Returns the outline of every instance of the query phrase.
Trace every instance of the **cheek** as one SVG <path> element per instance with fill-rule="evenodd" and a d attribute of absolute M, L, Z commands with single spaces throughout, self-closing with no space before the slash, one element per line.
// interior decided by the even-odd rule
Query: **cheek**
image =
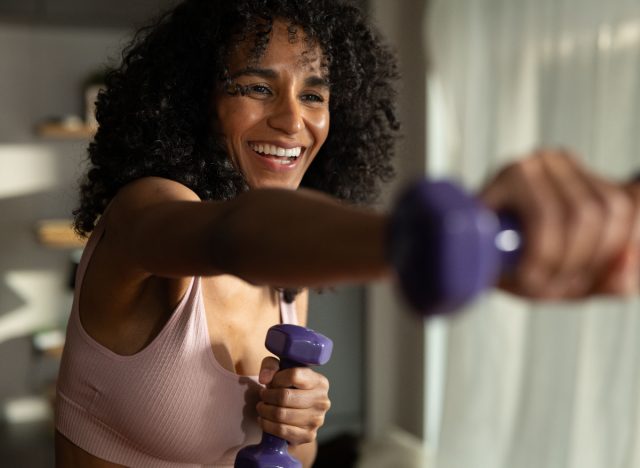
<path fill-rule="evenodd" d="M 327 138 L 330 126 L 330 114 L 327 110 L 312 116 L 308 121 L 312 128 L 315 138 L 318 143 L 323 144 L 326 139 Z"/>
<path fill-rule="evenodd" d="M 250 128 L 261 119 L 261 111 L 254 106 L 248 105 L 242 98 L 232 97 L 222 98 L 217 104 L 216 109 L 217 123 L 215 129 L 220 136 L 229 142 L 241 138 L 244 132 Z"/>

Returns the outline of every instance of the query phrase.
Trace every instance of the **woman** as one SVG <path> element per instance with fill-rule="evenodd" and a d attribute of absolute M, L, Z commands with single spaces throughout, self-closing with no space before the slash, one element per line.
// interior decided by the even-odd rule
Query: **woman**
<path fill-rule="evenodd" d="M 356 8 L 338 0 L 186 0 L 136 36 L 120 68 L 111 74 L 97 105 L 100 128 L 89 150 L 91 162 L 76 215 L 76 229 L 90 237 L 78 271 L 76 293 L 59 380 L 56 419 L 56 458 L 58 467 L 156 466 L 160 467 L 231 466 L 239 448 L 258 441 L 261 429 L 290 441 L 292 454 L 310 466 L 316 450 L 315 436 L 329 407 L 327 379 L 309 368 L 278 371 L 278 363 L 263 347 L 266 329 L 279 322 L 306 323 L 307 287 L 388 278 L 392 269 L 386 257 L 387 216 L 352 206 L 375 197 L 379 184 L 392 176 L 390 160 L 397 131 L 392 83 L 397 76 L 394 59 Z M 589 294 L 630 240 L 632 204 L 618 187 L 595 179 L 562 152 L 544 152 L 513 165 L 488 184 L 483 196 L 490 207 L 514 209 L 529 232 L 543 239 L 525 252 L 523 266 L 509 287 L 522 294 L 543 297 Z M 579 248 L 568 249 L 584 220 L 560 228 L 546 222 L 555 214 L 578 212 L 596 199 L 611 202 L 598 204 L 596 234 L 580 242 Z M 563 190 L 569 180 L 575 189 L 589 187 L 583 200 Z M 590 278 L 577 279 L 590 264 Z M 531 220 L 543 215 L 542 230 Z"/>
<path fill-rule="evenodd" d="M 336 2 L 187 0 L 138 35 L 126 53 L 121 67 L 111 75 L 96 107 L 100 128 L 90 148 L 91 164 L 75 218 L 79 232 L 91 235 L 79 269 L 76 294 L 58 386 L 56 443 L 58 466 L 231 466 L 240 447 L 259 441 L 261 429 L 289 440 L 292 454 L 310 466 L 316 450 L 315 435 L 329 407 L 327 379 L 308 368 L 276 372 L 279 363 L 263 347 L 267 329 L 280 321 L 306 323 L 307 292 L 297 288 L 383 276 L 387 271 L 381 248 L 384 217 L 344 205 L 314 191 L 291 192 L 302 184 L 350 202 L 363 202 L 376 196 L 378 183 L 390 179 L 392 148 L 397 129 L 391 84 L 396 76 L 394 60 L 354 7 Z"/>

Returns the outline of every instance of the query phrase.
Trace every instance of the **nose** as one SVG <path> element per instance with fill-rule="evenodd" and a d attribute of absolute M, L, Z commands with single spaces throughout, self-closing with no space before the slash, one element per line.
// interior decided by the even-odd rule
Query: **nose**
<path fill-rule="evenodd" d="M 304 121 L 301 106 L 296 96 L 293 93 L 281 95 L 275 103 L 268 120 L 269 125 L 273 128 L 290 135 L 294 134 L 300 131 L 304 128 Z"/>

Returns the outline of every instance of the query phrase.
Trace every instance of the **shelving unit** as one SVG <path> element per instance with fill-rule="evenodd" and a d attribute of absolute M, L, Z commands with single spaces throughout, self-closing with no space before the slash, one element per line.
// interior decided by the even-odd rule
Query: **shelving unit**
<path fill-rule="evenodd" d="M 40 244 L 49 248 L 64 249 L 71 249 L 84 247 L 86 240 L 78 236 L 73 229 L 71 219 L 52 219 L 50 220 L 43 220 L 37 223 L 35 228 L 37 238 Z"/>
<path fill-rule="evenodd" d="M 84 125 L 67 125 L 55 123 L 45 123 L 37 126 L 36 131 L 37 135 L 43 138 L 57 139 L 62 140 L 88 140 L 92 138 L 96 131 L 95 127 Z"/>

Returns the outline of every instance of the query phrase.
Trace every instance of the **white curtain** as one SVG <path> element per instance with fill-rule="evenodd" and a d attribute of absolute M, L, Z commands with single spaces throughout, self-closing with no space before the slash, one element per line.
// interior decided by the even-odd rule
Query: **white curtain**
<path fill-rule="evenodd" d="M 431 0 L 426 27 L 431 65 L 429 84 L 429 164 L 432 175 L 456 177 L 473 191 L 500 166 L 539 145 L 565 145 L 577 151 L 589 167 L 610 178 L 624 180 L 640 169 L 640 0 Z M 500 293 L 491 293 L 450 321 L 429 323 L 428 436 L 437 449 L 437 468 L 640 468 L 640 300 L 594 299 L 581 304 L 531 304 Z"/>

